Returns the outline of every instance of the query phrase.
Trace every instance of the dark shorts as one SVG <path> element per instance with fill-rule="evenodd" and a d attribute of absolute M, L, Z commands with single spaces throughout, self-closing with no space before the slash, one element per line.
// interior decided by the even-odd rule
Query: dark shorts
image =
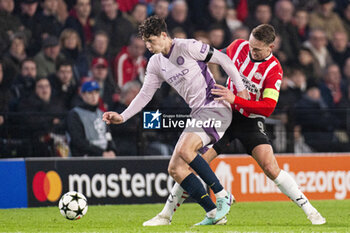
<path fill-rule="evenodd" d="M 224 135 L 218 142 L 213 145 L 213 147 L 218 154 L 225 153 L 231 153 L 227 149 L 229 145 L 234 139 L 238 139 L 243 145 L 247 153 L 251 155 L 254 148 L 259 145 L 264 144 L 272 144 L 266 133 L 265 122 L 265 118 L 250 118 L 246 117 L 239 113 L 235 111 L 233 114 L 232 122 L 226 131 Z"/>

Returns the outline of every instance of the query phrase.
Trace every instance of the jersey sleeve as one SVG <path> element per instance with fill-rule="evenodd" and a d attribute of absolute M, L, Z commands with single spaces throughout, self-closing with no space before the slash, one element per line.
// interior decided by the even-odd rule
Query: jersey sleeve
<path fill-rule="evenodd" d="M 239 45 L 240 44 L 245 41 L 242 39 L 236 39 L 238 40 L 234 40 L 229 46 L 222 50 L 225 51 L 228 56 L 232 59 L 233 58 L 236 51 Z"/>
<path fill-rule="evenodd" d="M 204 61 L 206 58 L 208 54 L 210 46 L 209 45 L 196 40 L 189 40 L 184 49 L 188 52 L 189 56 L 198 61 Z"/>
<path fill-rule="evenodd" d="M 264 82 L 263 87 L 263 96 L 262 100 L 256 101 L 252 101 L 246 100 L 237 96 L 236 95 L 235 100 L 231 107 L 239 111 L 243 109 L 244 113 L 249 115 L 250 114 L 258 114 L 263 116 L 268 117 L 272 114 L 276 106 L 279 97 L 279 93 L 283 74 L 283 72 L 280 66 L 277 66 L 277 67 L 269 72 L 271 72 L 267 77 Z"/>
<path fill-rule="evenodd" d="M 159 73 L 157 67 L 160 67 L 155 64 L 154 59 L 151 59 L 147 67 L 146 73 L 143 85 L 140 91 L 127 108 L 121 115 L 123 118 L 124 123 L 126 121 L 139 112 L 148 104 L 157 90 L 161 85 L 163 81 L 159 76 Z"/>

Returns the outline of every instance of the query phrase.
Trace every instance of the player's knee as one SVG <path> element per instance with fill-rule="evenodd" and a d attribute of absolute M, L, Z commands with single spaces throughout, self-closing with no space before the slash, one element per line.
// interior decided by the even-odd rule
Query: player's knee
<path fill-rule="evenodd" d="M 263 169 L 265 174 L 272 180 L 276 179 L 280 171 L 280 169 L 277 164 L 276 164 L 272 162 L 268 163 L 267 163 L 263 165 L 262 169 Z"/>
<path fill-rule="evenodd" d="M 182 178 L 181 170 L 176 166 L 169 166 L 168 168 L 168 172 L 171 177 L 176 181 L 179 182 Z"/>
<path fill-rule="evenodd" d="M 175 177 L 177 173 L 177 166 L 174 165 L 176 164 L 169 163 L 168 170 L 168 172 L 171 177 L 175 178 Z"/>
<path fill-rule="evenodd" d="M 182 147 L 177 150 L 178 155 L 185 161 L 188 163 L 190 163 L 194 158 L 193 154 L 195 154 L 187 147 Z"/>

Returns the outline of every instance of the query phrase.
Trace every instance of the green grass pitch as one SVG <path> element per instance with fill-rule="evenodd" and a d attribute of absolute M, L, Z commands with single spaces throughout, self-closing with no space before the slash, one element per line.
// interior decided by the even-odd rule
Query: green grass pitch
<path fill-rule="evenodd" d="M 294 205 L 292 202 L 262 202 L 238 203 L 233 206 L 229 215 L 227 225 L 223 226 L 192 226 L 197 222 L 201 221 L 204 216 L 204 211 L 196 204 L 183 204 L 177 211 L 170 226 L 150 227 L 142 227 L 143 221 L 148 220 L 160 211 L 164 204 L 130 205 L 120 205 L 90 206 L 86 216 L 79 220 L 71 221 L 65 219 L 59 212 L 58 207 L 29 208 L 25 209 L 4 209 L 0 210 L 0 232 L 118 232 L 122 233 L 131 232 L 242 232 L 350 232 L 350 200 L 337 201 L 333 200 L 328 201 L 311 201 L 314 205 L 322 214 L 327 220 L 327 224 L 320 226 L 312 226 L 305 216 L 302 210 Z"/>

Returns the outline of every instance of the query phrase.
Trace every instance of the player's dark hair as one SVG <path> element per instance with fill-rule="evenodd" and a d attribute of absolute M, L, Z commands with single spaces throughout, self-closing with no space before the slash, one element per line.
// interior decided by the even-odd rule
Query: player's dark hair
<path fill-rule="evenodd" d="M 157 16 L 152 16 L 148 18 L 139 26 L 139 36 L 142 38 L 148 38 L 151 36 L 159 36 L 162 32 L 166 32 L 167 34 L 167 26 L 164 20 L 164 19 L 161 18 Z"/>
<path fill-rule="evenodd" d="M 252 34 L 254 37 L 256 39 L 263 42 L 268 45 L 274 42 L 276 35 L 274 27 L 268 24 L 262 24 L 256 27 L 252 30 Z"/>

